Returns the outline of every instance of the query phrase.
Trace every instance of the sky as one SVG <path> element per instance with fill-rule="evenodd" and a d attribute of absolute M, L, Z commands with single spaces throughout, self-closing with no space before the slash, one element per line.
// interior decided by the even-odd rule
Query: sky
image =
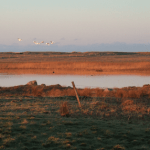
<path fill-rule="evenodd" d="M 0 2 L 0 52 L 11 51 L 36 51 L 34 50 L 43 51 L 86 51 L 88 48 L 88 51 L 150 51 L 150 10 L 149 8 L 150 4 L 150 0 L 71 0 L 73 1 L 67 0 L 18 0 L 6 0 Z M 48 42 L 53 41 L 56 42 L 52 45 L 48 46 L 45 44 L 35 45 L 33 41 L 42 42 L 40 41 Z M 23 41 L 18 42 L 17 38 L 21 38 Z"/>

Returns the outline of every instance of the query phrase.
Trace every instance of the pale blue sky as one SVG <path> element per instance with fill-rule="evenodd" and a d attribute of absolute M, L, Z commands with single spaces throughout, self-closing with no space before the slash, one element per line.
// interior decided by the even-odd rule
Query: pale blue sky
<path fill-rule="evenodd" d="M 0 2 L 0 45 L 33 45 L 33 39 L 39 42 L 43 40 L 47 42 L 54 40 L 56 45 L 77 45 L 82 46 L 86 45 L 107 43 L 110 44 L 117 42 L 129 44 L 146 44 L 150 43 L 150 4 L 150 0 L 52 0 L 6 0 Z M 21 38 L 24 40 L 22 42 L 18 42 L 16 38 Z"/>

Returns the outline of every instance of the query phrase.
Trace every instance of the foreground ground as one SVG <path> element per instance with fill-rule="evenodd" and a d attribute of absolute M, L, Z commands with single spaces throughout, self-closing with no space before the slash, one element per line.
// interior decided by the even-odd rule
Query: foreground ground
<path fill-rule="evenodd" d="M 90 75 L 113 74 L 129 74 L 146 75 L 150 75 L 150 53 L 148 52 L 139 52 L 135 53 L 123 52 L 83 52 L 85 53 L 77 52 L 68 53 L 62 52 L 28 52 L 16 53 L 10 52 L 6 52 L 4 53 L 0 53 L 0 73 L 26 74 L 67 74 Z"/>
<path fill-rule="evenodd" d="M 43 85 L 23 85 L 12 87 L 0 87 L 0 149 L 12 150 L 21 149 L 27 150 L 34 149 L 66 149 L 105 150 L 150 150 L 150 85 L 148 84 L 141 87 L 132 87 L 109 89 L 77 89 L 81 102 L 82 108 L 79 108 L 74 91 L 71 87 L 63 87 L 60 85 L 55 85 L 47 86 Z M 74 53 L 36 52 L 26 52 L 22 53 L 0 53 L 0 73 L 5 73 L 26 74 L 30 73 L 47 74 L 88 74 L 92 75 L 109 74 L 129 74 L 150 75 L 150 53 L 139 53 L 99 52 L 95 53 L 91 52 L 87 53 Z"/>
<path fill-rule="evenodd" d="M 137 87 L 131 88 L 121 89 L 109 91 L 101 91 L 102 96 L 95 97 L 81 96 L 80 97 L 82 108 L 79 108 L 75 96 L 61 96 L 57 97 L 51 96 L 58 90 L 62 92 L 65 88 L 58 85 L 46 87 L 45 85 L 38 86 L 31 86 L 24 85 L 8 88 L 0 88 L 0 96 L 0 149 L 12 150 L 21 149 L 27 150 L 36 149 L 69 149 L 102 150 L 150 150 L 150 100 L 148 92 L 150 86 L 146 85 L 140 88 L 139 89 L 138 93 L 142 90 L 141 95 L 137 95 L 132 91 Z M 89 89 L 83 89 L 85 90 L 82 94 L 88 93 Z M 112 92 L 117 93 L 115 96 L 111 96 Z M 39 89 L 43 86 L 46 88 L 41 90 Z M 52 95 L 46 97 L 46 93 Z M 66 87 L 66 89 L 72 89 Z"/>

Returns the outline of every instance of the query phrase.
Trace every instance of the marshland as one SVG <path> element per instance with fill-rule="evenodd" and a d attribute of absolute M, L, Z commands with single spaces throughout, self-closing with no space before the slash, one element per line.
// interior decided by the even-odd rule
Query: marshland
<path fill-rule="evenodd" d="M 0 149 L 71 149 L 112 150 L 138 150 L 146 150 L 150 149 L 150 86 L 148 82 L 141 86 L 137 86 L 106 89 L 98 88 L 77 88 L 77 90 L 81 104 L 81 109 L 78 105 L 76 98 L 74 89 L 70 86 L 64 86 L 59 84 L 53 85 L 47 85 L 43 84 L 31 85 L 26 84 L 9 87 L 0 86 Z M 150 53 L 97 52 L 92 52 L 80 53 L 74 52 L 70 53 L 52 52 L 32 52 L 10 53 L 0 53 L 0 73 L 20 75 L 28 74 L 65 75 L 93 75 L 93 77 L 96 75 L 131 75 L 150 76 Z"/>
<path fill-rule="evenodd" d="M 1 52 L 0 55 L 0 73 L 4 73 L 27 74 L 65 74 L 88 75 L 100 75 L 105 74 L 103 75 L 114 74 L 125 74 L 150 75 L 150 53 L 148 52 L 137 52 L 133 53 L 125 52 L 76 52 L 69 53 L 65 52 L 21 52 L 17 53 L 13 52 Z"/>

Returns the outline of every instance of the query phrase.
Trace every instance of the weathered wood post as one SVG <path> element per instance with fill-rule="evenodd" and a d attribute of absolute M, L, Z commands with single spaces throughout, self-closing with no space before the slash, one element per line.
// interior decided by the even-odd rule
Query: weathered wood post
<path fill-rule="evenodd" d="M 80 109 L 81 107 L 81 106 L 79 98 L 75 85 L 73 81 L 72 82 L 72 83 L 76 96 Z"/>

